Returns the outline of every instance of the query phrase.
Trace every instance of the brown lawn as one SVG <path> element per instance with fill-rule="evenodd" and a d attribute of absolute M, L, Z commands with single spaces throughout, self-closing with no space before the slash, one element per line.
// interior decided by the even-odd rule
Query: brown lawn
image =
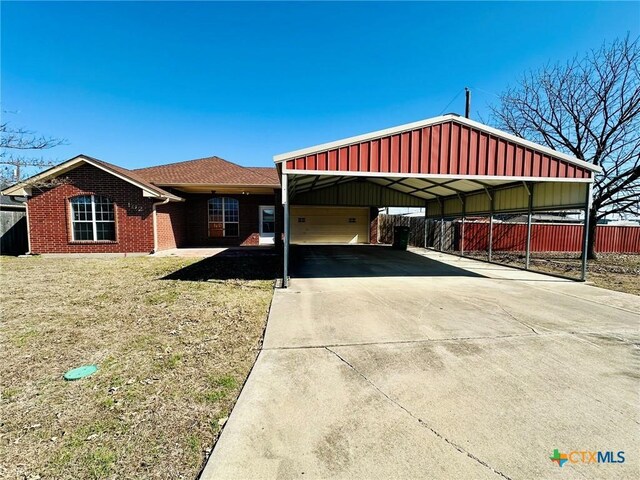
<path fill-rule="evenodd" d="M 194 478 L 200 470 L 254 362 L 261 340 L 272 295 L 273 280 L 234 280 L 232 266 L 222 265 L 225 275 L 198 275 L 198 281 L 189 281 L 189 275 L 174 275 L 178 280 L 161 279 L 175 272 L 216 271 L 198 259 L 166 258 L 75 259 L 71 258 L 1 258 L 0 262 L 0 478 Z M 85 364 L 98 364 L 98 373 L 73 383 L 62 379 L 66 370 Z"/>

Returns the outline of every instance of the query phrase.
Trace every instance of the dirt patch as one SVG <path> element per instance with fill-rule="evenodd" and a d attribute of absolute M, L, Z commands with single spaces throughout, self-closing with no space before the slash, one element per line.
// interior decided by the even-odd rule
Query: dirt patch
<path fill-rule="evenodd" d="M 195 478 L 230 411 L 257 355 L 272 295 L 273 280 L 242 280 L 252 276 L 239 270 L 235 278 L 194 281 L 168 280 L 172 274 L 197 263 L 202 259 L 170 258 L 73 259 L 36 257 L 23 259 L 5 258 L 0 259 L 0 304 L 2 309 L 0 331 L 0 478 Z M 67 370 L 84 364 L 98 364 L 99 372 L 82 380 L 67 383 L 62 377 Z"/>
<path fill-rule="evenodd" d="M 600 253 L 597 260 L 588 260 L 588 282 L 600 287 L 632 294 L 640 295 L 640 283 L 637 279 L 640 274 L 640 255 L 634 254 Z M 581 269 L 581 260 L 579 254 L 574 253 L 552 252 L 542 253 L 536 252 L 531 254 L 530 269 L 567 276 L 576 279 L 580 277 Z M 525 265 L 525 252 L 493 252 L 492 259 L 496 263 L 521 267 Z M 487 256 L 486 252 L 465 252 L 465 256 L 486 260 Z"/>

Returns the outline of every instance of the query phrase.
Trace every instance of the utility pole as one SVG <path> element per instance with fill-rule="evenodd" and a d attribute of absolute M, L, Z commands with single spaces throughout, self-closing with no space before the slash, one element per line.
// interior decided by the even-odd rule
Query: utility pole
<path fill-rule="evenodd" d="M 470 118 L 471 94 L 471 93 L 468 87 L 465 87 L 465 118 Z"/>

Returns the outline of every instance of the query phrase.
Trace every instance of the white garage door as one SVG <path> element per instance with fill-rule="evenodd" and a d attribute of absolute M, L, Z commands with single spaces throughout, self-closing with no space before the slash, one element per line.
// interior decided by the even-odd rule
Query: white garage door
<path fill-rule="evenodd" d="M 298 206 L 291 206 L 290 215 L 291 233 L 290 239 L 291 243 L 369 243 L 369 208 Z"/>

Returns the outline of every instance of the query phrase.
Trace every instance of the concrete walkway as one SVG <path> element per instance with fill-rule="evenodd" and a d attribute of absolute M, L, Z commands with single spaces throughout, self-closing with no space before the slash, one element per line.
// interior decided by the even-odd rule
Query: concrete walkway
<path fill-rule="evenodd" d="M 399 479 L 404 478 L 472 479 L 491 478 L 638 478 L 640 443 L 639 403 L 640 353 L 640 298 L 545 276 L 436 253 L 397 252 L 384 247 L 368 246 L 322 247 L 297 247 L 294 259 L 295 270 L 289 290 L 276 290 L 264 342 L 264 347 L 203 473 L 203 479 L 313 478 Z M 555 448 L 564 454 L 573 451 L 625 451 L 625 463 L 567 463 L 561 468 L 549 459 Z"/>

